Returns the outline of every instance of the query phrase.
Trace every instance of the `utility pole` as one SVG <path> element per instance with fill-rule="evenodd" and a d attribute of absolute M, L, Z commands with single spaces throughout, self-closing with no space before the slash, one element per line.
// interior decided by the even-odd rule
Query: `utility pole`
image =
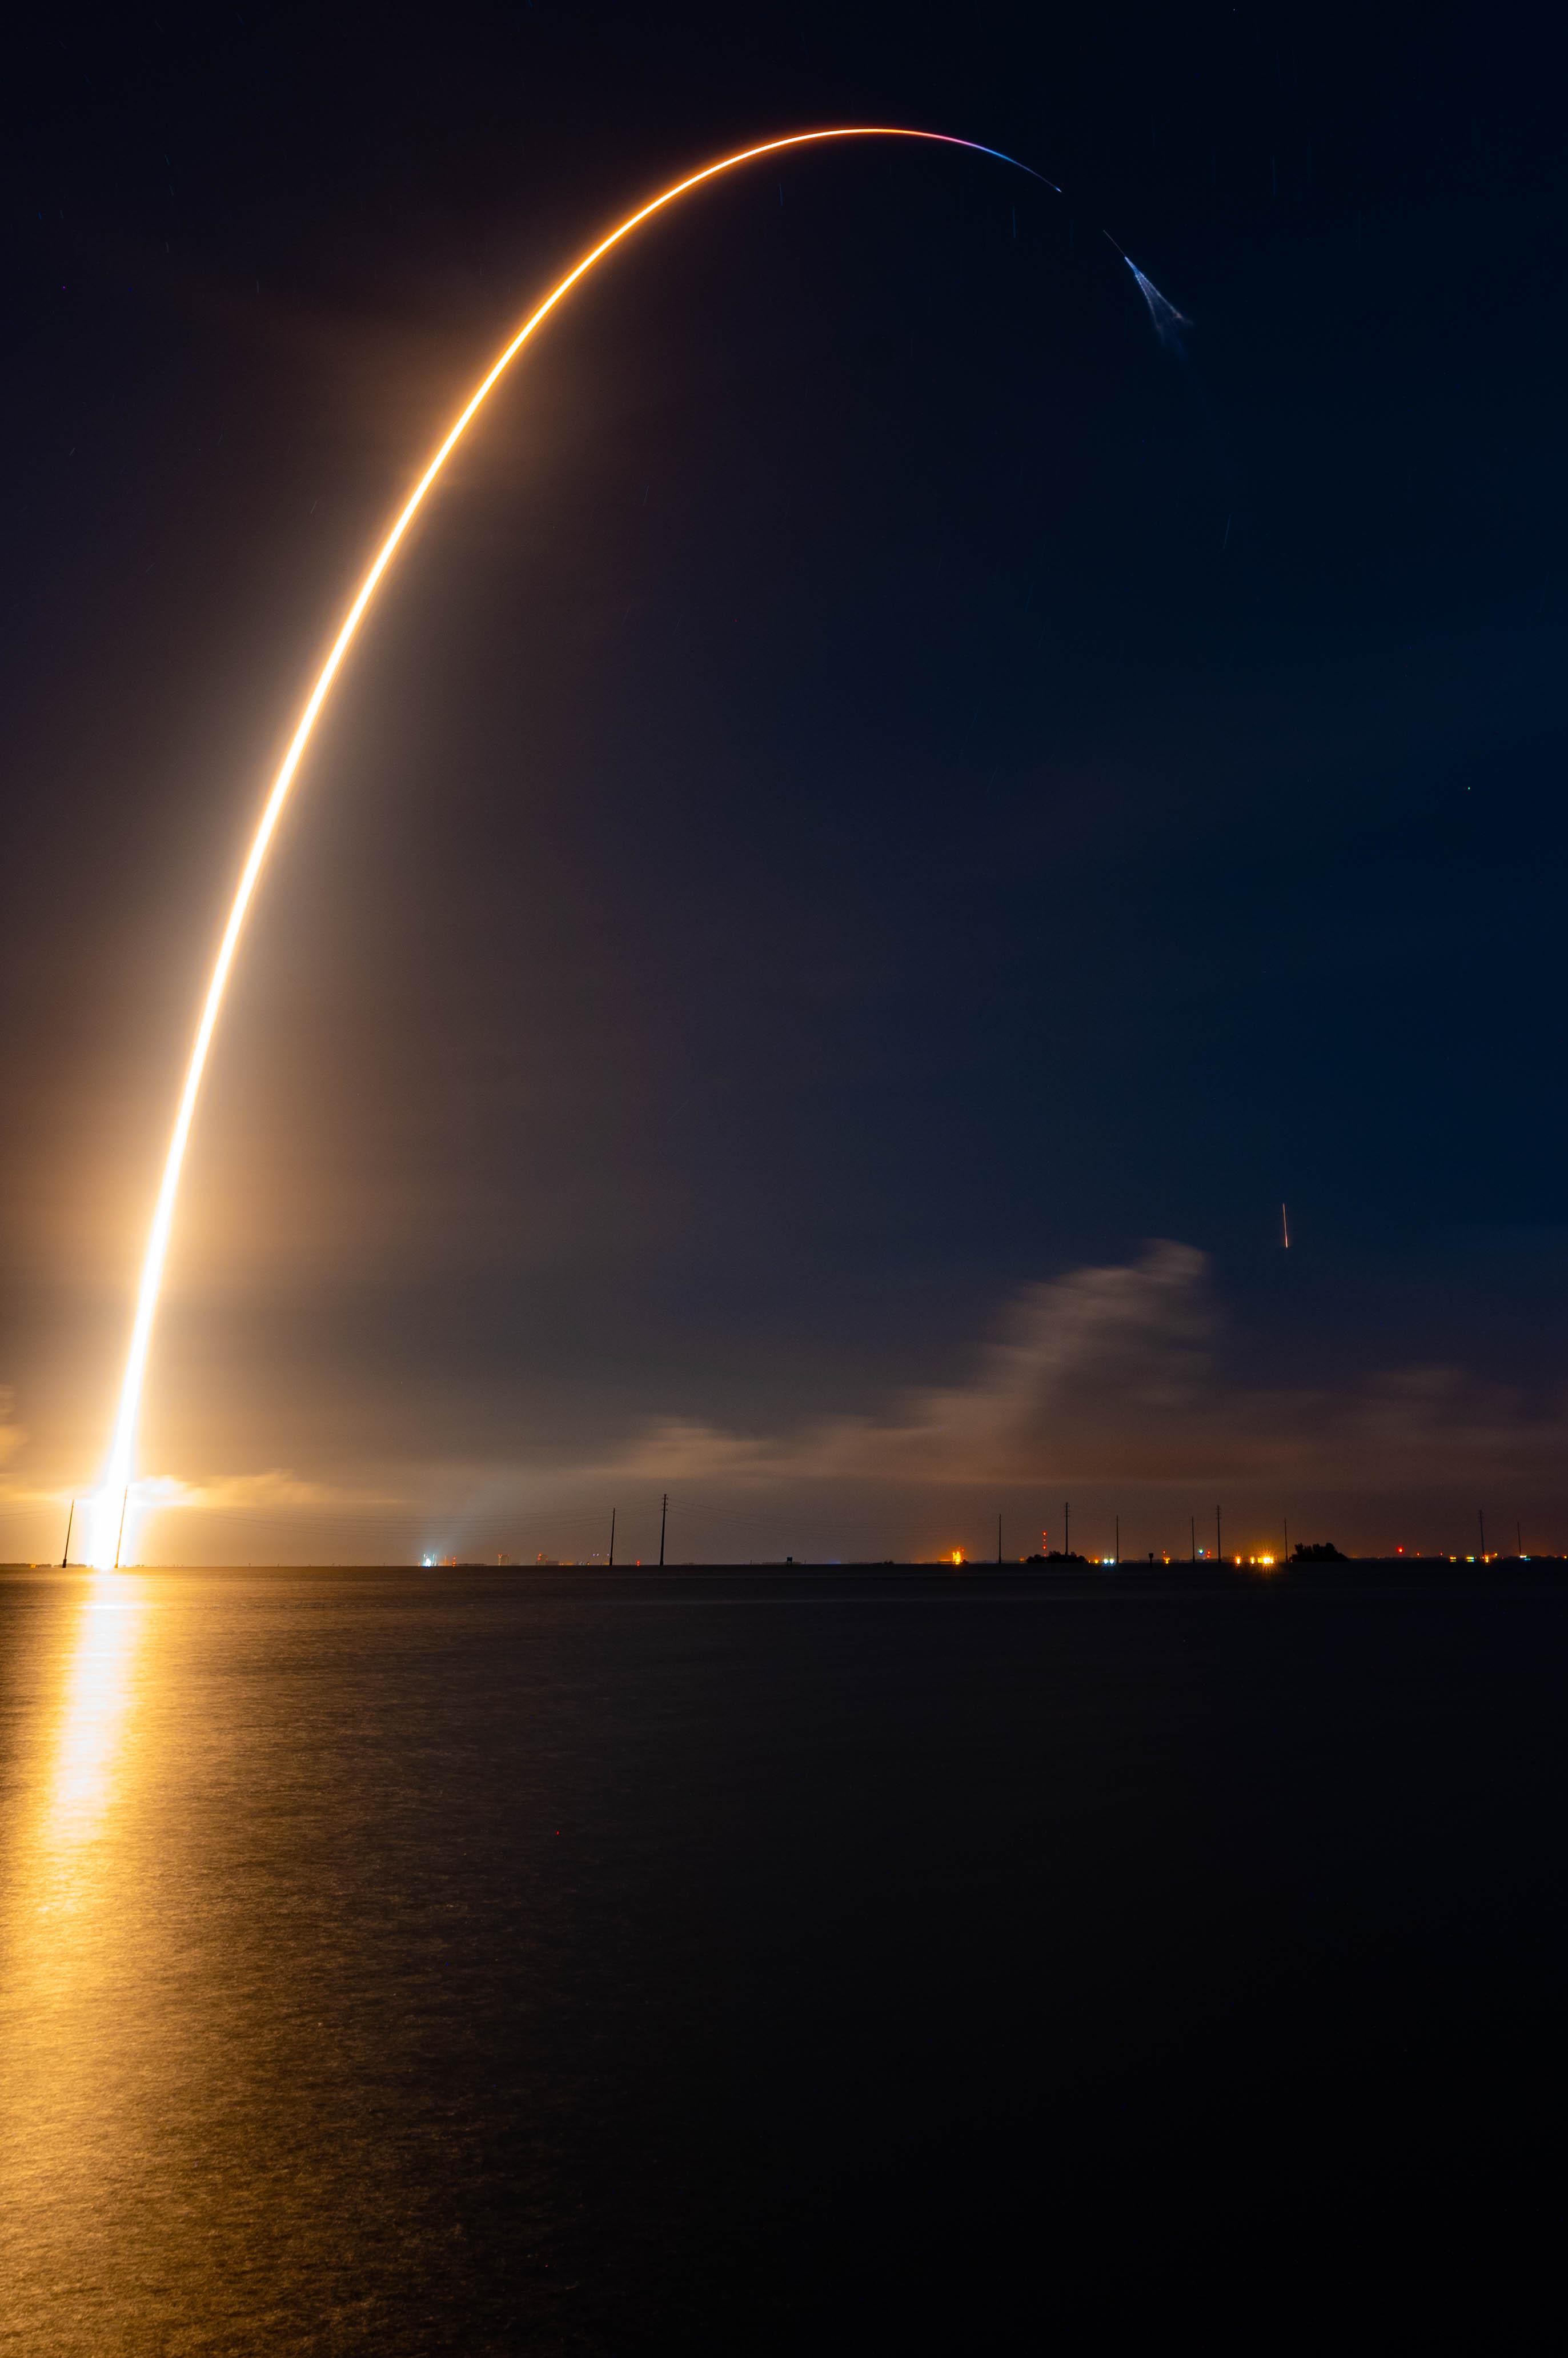
<path fill-rule="evenodd" d="M 608 1568 L 613 1569 L 614 1564 L 614 1557 L 616 1518 L 616 1509 L 612 1508 L 608 1563 Z"/>
<path fill-rule="evenodd" d="M 69 1561 L 69 1551 L 74 1518 L 74 1498 L 72 1498 L 68 1518 L 68 1527 L 62 1556 L 60 1569 L 67 1568 Z"/>
<path fill-rule="evenodd" d="M 120 1559 L 123 1541 L 124 1526 L 128 1498 L 128 1484 L 123 1492 L 122 1509 L 117 1537 L 114 1567 L 116 1571 L 120 1568 Z"/>
<path fill-rule="evenodd" d="M 665 1528 L 667 1514 L 667 1494 L 664 1494 L 661 1514 L 661 1533 L 659 1557 L 659 1566 L 663 1569 L 665 1562 Z"/>

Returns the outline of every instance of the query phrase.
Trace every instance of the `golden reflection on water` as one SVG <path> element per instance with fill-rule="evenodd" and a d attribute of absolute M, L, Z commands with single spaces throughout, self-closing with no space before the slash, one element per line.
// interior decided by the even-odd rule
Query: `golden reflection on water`
<path fill-rule="evenodd" d="M 7 2329 L 35 2351 L 89 2346 L 92 2327 L 80 2342 L 62 2340 L 44 2322 L 87 2247 L 111 2150 L 124 2125 L 122 2038 L 126 1994 L 123 1938 L 135 1897 L 123 1826 L 134 1781 L 138 1695 L 150 1607 L 149 1583 L 131 1574 L 98 1573 L 82 1584 L 77 1604 L 46 1606 L 31 1632 L 37 1657 L 22 1662 L 22 1742 L 6 1802 L 5 1876 L 0 1915 L 0 2343 Z M 65 1620 L 64 1647 L 49 1642 Z"/>
<path fill-rule="evenodd" d="M 78 1903 L 92 1887 L 101 1863 L 94 1849 L 114 1799 L 131 1704 L 134 1673 L 148 1602 L 146 1583 L 134 1575 L 106 1571 L 93 1574 L 81 1605 L 77 1631 L 66 1665 L 52 1763 L 43 1792 L 34 1851 L 35 1906 L 41 1914 Z"/>

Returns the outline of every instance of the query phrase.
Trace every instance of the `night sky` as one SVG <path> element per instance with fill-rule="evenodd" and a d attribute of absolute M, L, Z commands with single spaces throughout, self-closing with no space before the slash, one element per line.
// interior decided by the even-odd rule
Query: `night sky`
<path fill-rule="evenodd" d="M 4 106 L 5 435 L 0 874 L 0 1554 L 57 1553 L 67 1501 L 101 1466 L 143 1235 L 204 975 L 250 827 L 318 656 L 386 519 L 469 386 L 549 280 L 619 213 L 681 170 L 754 138 L 834 121 L 894 121 L 985 141 L 1063 183 L 1063 197 L 982 157 L 885 142 L 760 164 L 666 216 L 573 298 L 490 406 L 400 559 L 302 775 L 246 938 L 199 1120 L 147 1394 L 141 1461 L 173 1509 L 143 1526 L 146 1553 L 177 1560 L 588 1552 L 618 1506 L 622 1554 L 648 1556 L 667 1488 L 673 1558 L 882 1556 L 1050 1542 L 1147 1551 L 1226 1538 L 1437 1548 L 1568 1546 L 1568 1237 L 1563 1189 L 1564 194 L 1559 57 L 1524 16 L 1468 10 L 470 6 L 52 12 L 15 33 Z M 1104 228 L 1193 323 L 1168 349 Z"/>

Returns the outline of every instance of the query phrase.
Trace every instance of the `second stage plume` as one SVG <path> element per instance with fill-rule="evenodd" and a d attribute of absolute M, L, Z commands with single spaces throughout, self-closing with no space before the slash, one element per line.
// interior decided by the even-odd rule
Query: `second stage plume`
<path fill-rule="evenodd" d="M 1108 232 L 1104 232 L 1106 238 L 1131 273 L 1148 309 L 1152 325 L 1161 342 L 1176 351 L 1183 350 L 1182 336 L 1192 324 L 1189 319 L 1179 311 L 1117 243 Z"/>

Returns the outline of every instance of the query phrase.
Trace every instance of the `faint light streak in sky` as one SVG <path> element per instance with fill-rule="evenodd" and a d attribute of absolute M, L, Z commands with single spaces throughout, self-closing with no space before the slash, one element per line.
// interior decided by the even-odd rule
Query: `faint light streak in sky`
<path fill-rule="evenodd" d="M 1182 332 L 1193 324 L 1160 291 L 1141 270 L 1124 256 L 1148 308 L 1156 334 L 1161 341 L 1172 349 L 1182 350 Z"/>
<path fill-rule="evenodd" d="M 1171 303 L 1119 245 L 1108 230 L 1103 234 L 1131 272 L 1147 307 L 1157 336 L 1162 342 L 1179 352 L 1183 350 L 1182 332 L 1192 325 L 1192 321 Z"/>

